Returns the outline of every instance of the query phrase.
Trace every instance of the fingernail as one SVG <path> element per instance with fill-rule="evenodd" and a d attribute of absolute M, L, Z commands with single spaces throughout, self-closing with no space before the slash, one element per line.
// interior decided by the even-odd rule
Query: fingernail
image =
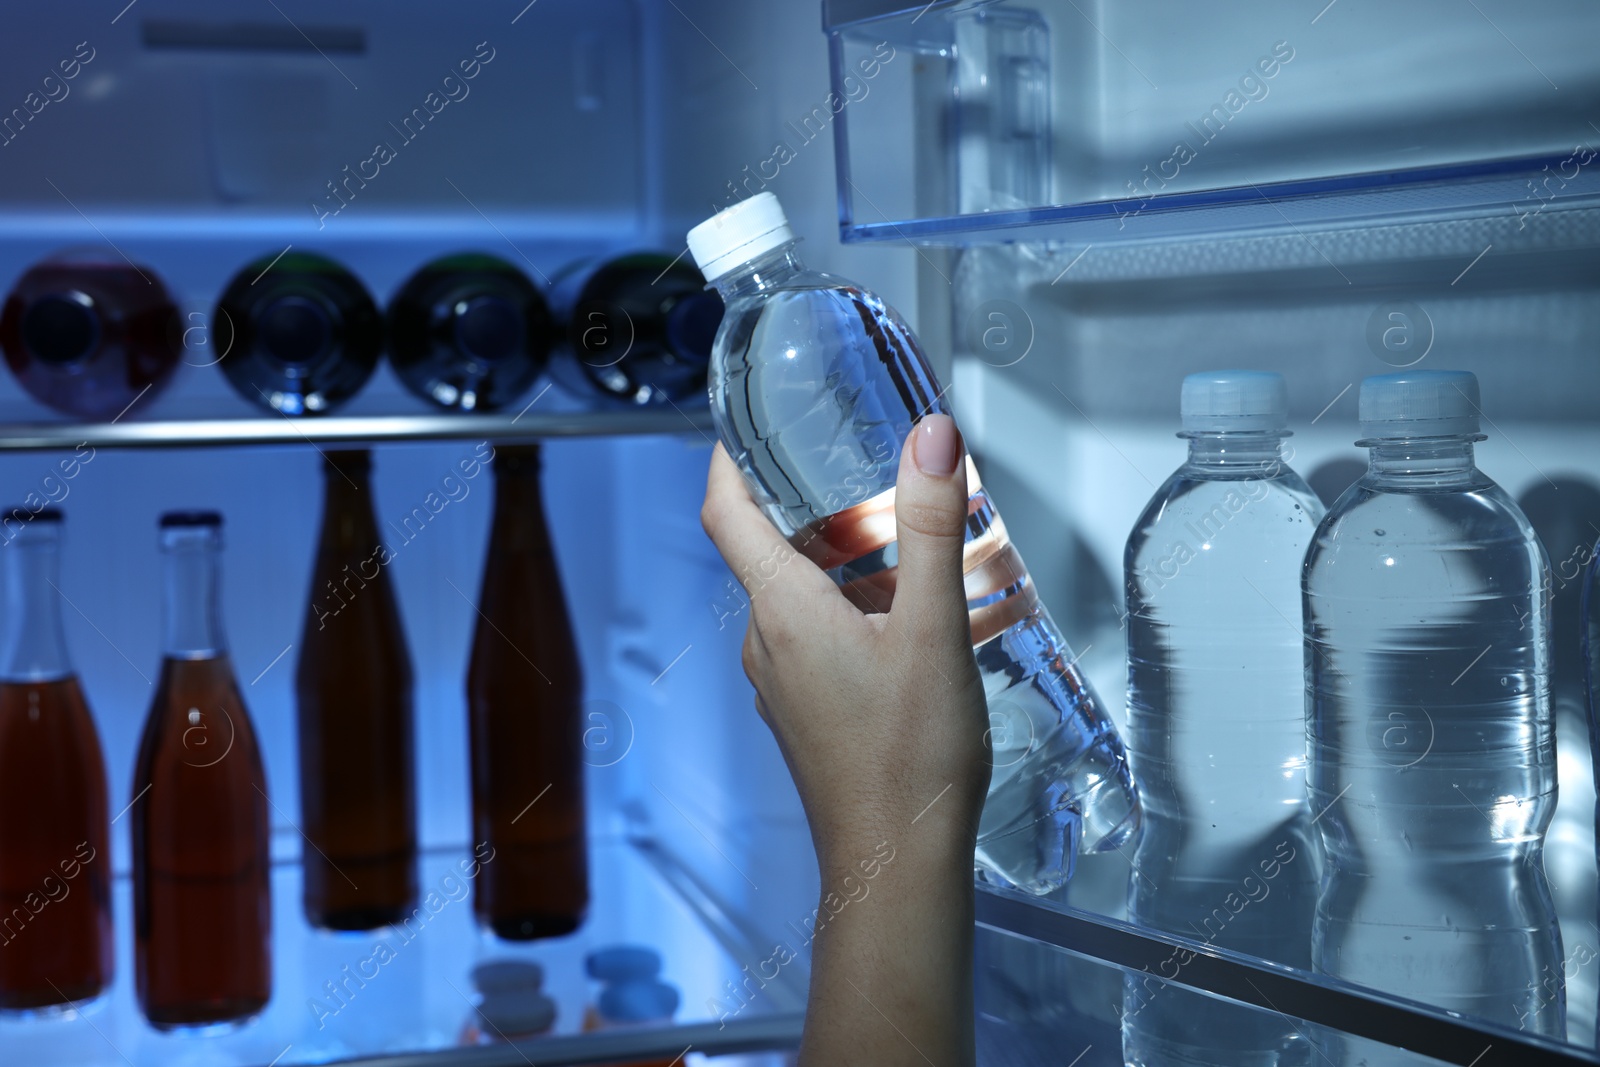
<path fill-rule="evenodd" d="M 960 458 L 961 442 L 953 420 L 948 415 L 929 415 L 916 425 L 914 437 L 914 460 L 919 470 L 931 476 L 946 477 L 952 475 Z"/>

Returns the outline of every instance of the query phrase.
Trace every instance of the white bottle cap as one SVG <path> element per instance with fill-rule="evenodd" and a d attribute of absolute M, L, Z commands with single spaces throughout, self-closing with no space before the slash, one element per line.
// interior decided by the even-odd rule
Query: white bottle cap
<path fill-rule="evenodd" d="M 1270 372 L 1226 370 L 1195 373 L 1183 378 L 1180 399 L 1182 425 L 1184 432 L 1272 432 L 1284 430 L 1287 425 L 1288 403 L 1286 385 L 1282 375 Z"/>
<path fill-rule="evenodd" d="M 690 252 L 707 282 L 712 282 L 734 269 L 795 239 L 778 199 L 771 192 L 762 192 L 729 207 L 689 231 L 687 241 Z"/>
<path fill-rule="evenodd" d="M 1412 371 L 1369 377 L 1362 381 L 1359 396 L 1358 411 L 1363 438 L 1394 439 L 1470 435 L 1479 434 L 1480 398 L 1479 384 L 1474 374 L 1463 371 Z"/>

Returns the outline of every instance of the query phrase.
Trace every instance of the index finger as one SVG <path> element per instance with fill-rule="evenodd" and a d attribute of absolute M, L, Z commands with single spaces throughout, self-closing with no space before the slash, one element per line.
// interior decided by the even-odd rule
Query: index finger
<path fill-rule="evenodd" d="M 708 473 L 706 494 L 701 513 L 702 525 L 732 572 L 749 594 L 779 580 L 835 590 L 834 584 L 813 562 L 800 556 L 766 517 L 751 497 L 741 475 L 719 442 L 714 449 Z"/>

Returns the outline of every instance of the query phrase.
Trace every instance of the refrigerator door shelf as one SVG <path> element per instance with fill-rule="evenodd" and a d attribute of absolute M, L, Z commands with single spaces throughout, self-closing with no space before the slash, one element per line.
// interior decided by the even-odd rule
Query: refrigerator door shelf
<path fill-rule="evenodd" d="M 1051 1049 L 1055 1062 L 1065 1062 L 1086 1044 L 1079 1067 L 1121 1063 L 1118 1023 L 1129 1010 L 1125 1002 L 1136 989 L 1144 1007 L 1161 1011 L 1163 990 L 1175 986 L 1202 991 L 1223 1004 L 1252 1008 L 1287 1019 L 1301 1039 L 1320 1045 L 1339 1034 L 1389 1045 L 1396 1065 L 1456 1064 L 1462 1067 L 1551 1067 L 1597 1063 L 1593 1052 L 1473 1021 L 1333 979 L 1226 952 L 1198 941 L 1166 935 L 1090 912 L 999 889 L 979 887 L 976 906 L 980 1062 L 1034 1063 L 1023 1054 L 1025 1048 Z"/>
<path fill-rule="evenodd" d="M 1600 35 L 1600 7 L 1572 0 L 1531 7 L 1503 0 L 1468 5 L 1432 0 L 1398 6 L 1356 1 L 1285 6 L 1252 0 L 1220 10 L 1145 0 L 1096 5 L 1065 0 L 917 5 L 826 0 L 823 21 L 831 39 L 833 92 L 823 106 L 788 127 L 803 142 L 831 124 L 836 146 L 841 232 L 844 241 L 911 240 L 931 244 L 1060 239 L 1108 244 L 1260 230 L 1281 231 L 1440 217 L 1501 214 L 1523 226 L 1551 212 L 1600 200 L 1600 74 L 1587 43 Z"/>

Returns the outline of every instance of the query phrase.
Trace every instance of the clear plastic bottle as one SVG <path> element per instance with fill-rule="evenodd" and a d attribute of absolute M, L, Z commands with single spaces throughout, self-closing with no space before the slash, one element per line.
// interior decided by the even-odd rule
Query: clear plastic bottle
<path fill-rule="evenodd" d="M 1306 800 L 1303 654 L 1299 627 L 1301 563 L 1324 507 L 1284 456 L 1288 396 L 1282 376 L 1245 370 L 1191 374 L 1182 382 L 1181 411 L 1189 458 L 1157 491 L 1134 526 L 1125 550 L 1128 650 L 1128 748 L 1141 791 L 1144 823 L 1129 884 L 1130 916 L 1156 929 L 1308 970 L 1318 870 Z M 1303 1038 L 1283 1017 L 1226 1005 L 1177 987 L 1163 988 L 1130 974 L 1123 1003 L 1124 1062 L 1139 1067 L 1275 1067 L 1307 1056 Z"/>
<path fill-rule="evenodd" d="M 1369 470 L 1335 504 L 1316 531 L 1303 571 L 1311 803 L 1326 863 L 1315 920 L 1311 957 L 1316 971 L 1549 1038 L 1565 1036 L 1563 989 L 1560 934 L 1543 863 L 1544 839 L 1556 802 L 1555 732 L 1550 700 L 1549 563 L 1530 523 L 1507 494 L 1474 466 L 1473 442 L 1481 440 L 1477 378 L 1457 371 L 1407 372 L 1365 379 L 1360 392 L 1361 445 L 1371 449 Z M 1335 1064 L 1386 1062 L 1393 1052 L 1346 1037 L 1328 1055 Z"/>
<path fill-rule="evenodd" d="M 832 574 L 855 603 L 868 610 L 883 610 L 892 594 L 896 558 L 893 504 L 900 449 L 913 424 L 926 414 L 950 412 L 911 328 L 878 297 L 847 280 L 806 270 L 795 252 L 796 242 L 775 197 L 763 192 L 722 212 L 689 232 L 689 249 L 727 307 L 713 350 L 709 387 L 717 432 L 758 504 L 798 551 Z M 967 468 L 971 500 L 964 571 L 972 634 L 989 704 L 994 770 L 980 827 L 976 859 L 980 876 L 1043 894 L 1070 878 L 1075 852 L 1117 849 L 1138 829 L 1138 805 L 1121 740 L 1035 592 L 1031 580 L 969 458 Z"/>

